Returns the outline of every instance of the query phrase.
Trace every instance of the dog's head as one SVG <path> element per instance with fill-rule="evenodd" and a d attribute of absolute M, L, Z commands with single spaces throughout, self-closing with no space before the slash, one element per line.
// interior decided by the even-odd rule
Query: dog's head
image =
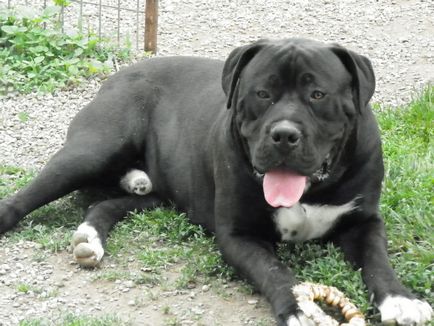
<path fill-rule="evenodd" d="M 288 39 L 281 41 L 262 40 L 252 44 L 237 48 L 229 55 L 223 70 L 222 83 L 227 99 L 227 107 L 234 110 L 234 120 L 238 136 L 244 145 L 252 167 L 259 174 L 265 174 L 264 184 L 271 183 L 282 182 L 282 187 L 290 183 L 292 187 L 286 186 L 287 192 L 303 192 L 307 181 L 314 182 L 325 177 L 334 160 L 337 160 L 359 116 L 364 114 L 375 87 L 375 79 L 371 64 L 367 58 L 339 46 L 301 39 Z M 286 206 L 274 194 L 269 202 L 274 206 Z"/>

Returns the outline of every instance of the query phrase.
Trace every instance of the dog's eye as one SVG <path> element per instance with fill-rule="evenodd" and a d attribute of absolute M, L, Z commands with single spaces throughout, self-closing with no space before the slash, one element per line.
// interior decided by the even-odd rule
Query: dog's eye
<path fill-rule="evenodd" d="M 258 90 L 260 91 L 256 91 L 258 92 L 256 93 L 259 98 L 264 99 L 268 99 L 270 98 L 270 94 L 267 91 L 263 90 Z"/>
<path fill-rule="evenodd" d="M 311 94 L 311 98 L 315 100 L 319 100 L 323 98 L 325 95 L 326 94 L 320 91 L 316 90 Z"/>

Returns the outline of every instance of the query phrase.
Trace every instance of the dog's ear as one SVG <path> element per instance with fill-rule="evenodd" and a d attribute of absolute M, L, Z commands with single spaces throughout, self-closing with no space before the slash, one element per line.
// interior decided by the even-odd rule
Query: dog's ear
<path fill-rule="evenodd" d="M 261 40 L 252 44 L 236 48 L 231 52 L 226 61 L 223 69 L 222 78 L 222 86 L 227 98 L 227 106 L 228 110 L 231 107 L 233 95 L 239 79 L 241 73 L 243 69 L 249 62 L 259 51 L 264 45 L 264 40 Z"/>
<path fill-rule="evenodd" d="M 338 45 L 334 44 L 331 49 L 339 58 L 352 77 L 352 84 L 353 100 L 358 112 L 361 113 L 372 97 L 375 90 L 375 77 L 372 65 L 369 59 L 352 51 L 346 49 Z"/>

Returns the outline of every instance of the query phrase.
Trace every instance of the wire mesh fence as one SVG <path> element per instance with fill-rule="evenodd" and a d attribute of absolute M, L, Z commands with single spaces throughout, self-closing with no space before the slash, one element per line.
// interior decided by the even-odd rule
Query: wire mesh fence
<path fill-rule="evenodd" d="M 133 47 L 137 50 L 156 51 L 156 33 L 158 17 L 158 0 L 90 0 L 86 1 L 82 0 L 68 0 L 66 5 L 60 5 L 60 19 L 61 27 L 63 32 L 72 34 L 78 32 L 91 32 L 96 34 L 100 37 L 108 38 L 117 43 L 118 47 L 126 45 Z M 53 0 L 7 0 L 7 5 L 4 0 L 0 0 L 0 7 L 5 5 L 9 8 L 23 6 L 29 6 L 39 9 L 43 9 L 54 4 Z M 64 1 L 57 1 L 61 3 Z"/>

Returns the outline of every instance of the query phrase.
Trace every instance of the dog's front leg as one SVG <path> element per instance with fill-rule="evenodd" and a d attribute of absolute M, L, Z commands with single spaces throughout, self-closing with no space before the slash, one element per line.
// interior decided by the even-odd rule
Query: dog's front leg
<path fill-rule="evenodd" d="M 426 302 L 416 299 L 400 282 L 390 264 L 387 253 L 387 240 L 383 221 L 378 216 L 374 216 L 339 233 L 335 239 L 337 244 L 342 248 L 347 259 L 354 264 L 357 268 L 361 268 L 362 276 L 371 297 L 380 310 L 382 322 L 395 323 L 402 325 L 423 325 L 432 318 L 432 309 Z"/>
<path fill-rule="evenodd" d="M 216 234 L 218 245 L 226 262 L 235 268 L 241 274 L 249 280 L 267 299 L 270 303 L 274 312 L 279 326 L 297 326 L 314 325 L 299 311 L 295 298 L 292 293 L 292 288 L 296 282 L 291 270 L 286 266 L 280 262 L 275 254 L 273 244 L 267 241 L 246 235 L 237 235 L 232 229 L 221 226 L 217 227 Z"/>

